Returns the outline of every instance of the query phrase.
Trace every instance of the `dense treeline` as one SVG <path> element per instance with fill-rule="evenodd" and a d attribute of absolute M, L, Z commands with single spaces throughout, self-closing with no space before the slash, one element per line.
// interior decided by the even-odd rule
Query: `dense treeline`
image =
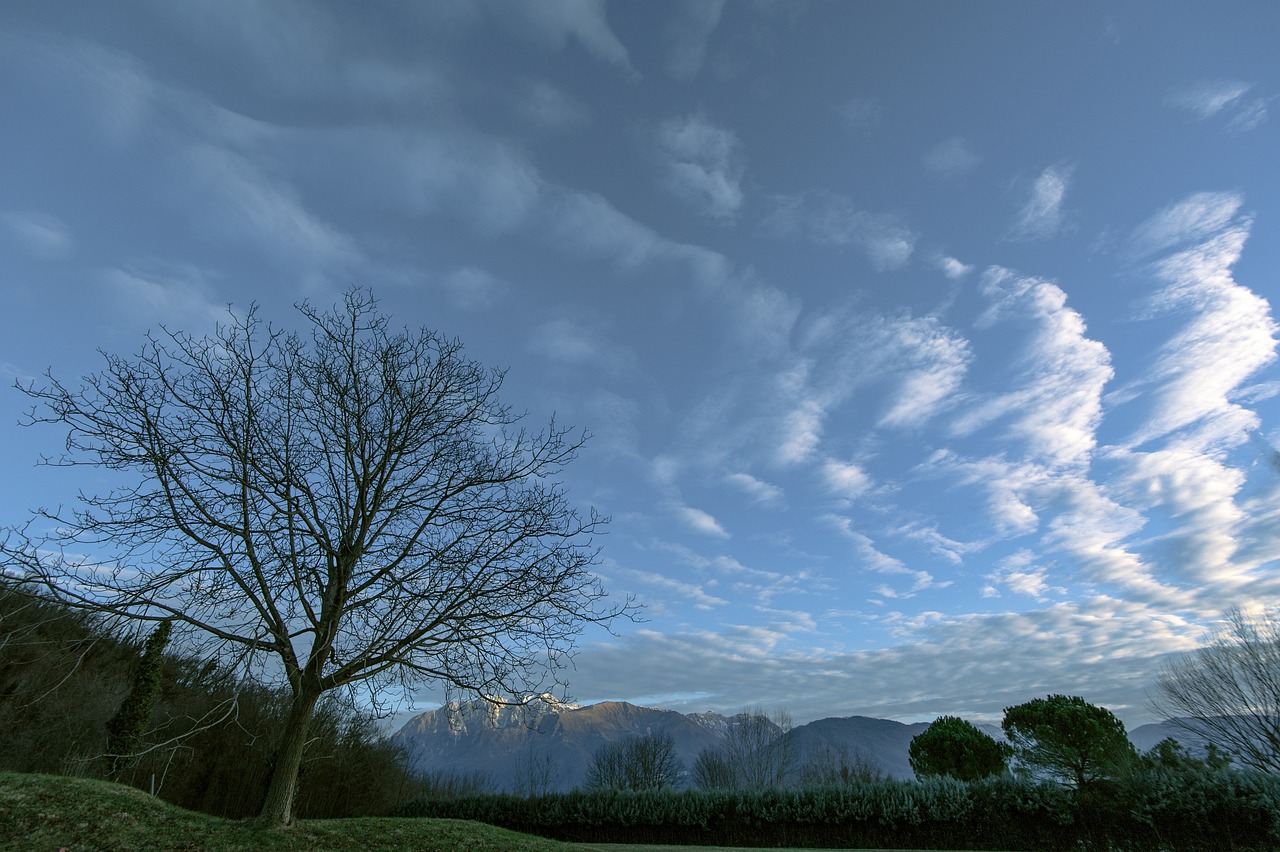
<path fill-rule="evenodd" d="M 160 666 L 158 688 L 144 734 L 131 745 L 132 755 L 111 755 L 108 728 L 128 696 L 141 659 L 142 643 L 127 640 L 102 620 L 33 598 L 10 585 L 0 585 L 0 770 L 53 773 L 104 778 L 114 775 L 118 780 L 148 790 L 180 806 L 234 819 L 255 814 L 261 807 L 288 706 L 287 694 L 233 675 L 216 665 L 165 653 Z M 302 817 L 335 817 L 384 814 L 425 787 L 407 772 L 400 751 L 383 736 L 374 719 L 333 698 L 316 707 L 296 804 Z"/>
<path fill-rule="evenodd" d="M 1080 790 L 1003 775 L 971 782 L 937 776 L 916 781 L 878 781 L 840 786 L 751 790 L 592 790 L 530 798 L 498 794 L 451 800 L 418 800 L 400 809 L 400 815 L 468 819 L 565 840 L 667 844 L 862 848 L 1013 849 L 1035 850 L 1122 849 L 1138 852 L 1273 850 L 1280 844 L 1280 779 L 1269 774 L 1222 769 L 1193 773 L 1141 767 L 1114 781 L 1096 782 Z"/>

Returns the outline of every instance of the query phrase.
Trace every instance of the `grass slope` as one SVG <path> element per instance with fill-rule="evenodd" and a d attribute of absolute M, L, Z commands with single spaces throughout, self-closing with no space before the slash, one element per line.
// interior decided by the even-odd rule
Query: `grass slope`
<path fill-rule="evenodd" d="M 0 848 L 124 850 L 153 849 L 178 850 L 302 850 L 421 850 L 425 852 L 566 852 L 576 847 L 471 822 L 446 820 L 374 818 L 302 821 L 288 830 L 258 830 L 241 821 L 226 820 L 181 809 L 128 786 L 88 779 L 0 772 Z"/>

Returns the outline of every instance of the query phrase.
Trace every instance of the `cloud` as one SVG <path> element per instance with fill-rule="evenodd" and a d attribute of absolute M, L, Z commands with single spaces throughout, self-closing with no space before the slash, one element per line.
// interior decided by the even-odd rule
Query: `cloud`
<path fill-rule="evenodd" d="M 227 322 L 231 317 L 228 304 L 215 302 L 206 272 L 190 265 L 177 265 L 160 262 L 136 263 L 127 267 L 102 270 L 101 277 L 119 312 L 149 323 L 159 323 L 197 335 L 212 331 L 216 324 Z"/>
<path fill-rule="evenodd" d="M 517 108 L 520 114 L 537 127 L 548 130 L 565 131 L 576 129 L 589 124 L 591 120 L 590 113 L 586 107 L 549 82 L 539 80 L 525 82 L 521 85 Z"/>
<path fill-rule="evenodd" d="M 677 514 L 684 523 L 691 529 L 699 533 L 722 539 L 730 539 L 730 535 L 712 515 L 702 510 L 687 506 L 682 506 L 677 508 Z"/>
<path fill-rule="evenodd" d="M 674 594 L 681 603 L 691 603 L 695 609 L 704 611 L 727 605 L 729 601 L 707 593 L 702 586 L 677 580 L 655 572 L 616 567 L 612 570 L 613 574 L 629 578 L 633 581 Z M 664 603 L 664 610 L 668 606 Z"/>
<path fill-rule="evenodd" d="M 876 98 L 866 97 L 853 97 L 841 103 L 837 108 L 837 113 L 846 130 L 857 136 L 867 137 L 875 133 L 880 127 L 882 119 L 882 111 L 880 103 Z"/>
<path fill-rule="evenodd" d="M 872 485 L 871 479 L 861 467 L 855 464 L 829 460 L 822 465 L 822 473 L 825 484 L 833 492 L 845 498 L 856 498 L 865 493 Z"/>
<path fill-rule="evenodd" d="M 914 249 L 916 236 L 898 216 L 885 213 L 873 213 L 859 209 L 846 197 L 826 190 L 795 195 L 778 195 L 771 198 L 772 208 L 760 226 L 767 232 L 782 237 L 803 237 L 820 244 L 839 246 L 854 246 L 863 249 L 875 270 L 881 271 L 899 268 L 907 263 Z"/>
<path fill-rule="evenodd" d="M 706 53 L 707 42 L 719 23 L 724 5 L 724 0 L 700 0 L 696 2 L 681 4 L 667 26 L 666 33 L 667 50 L 666 70 L 671 77 L 681 82 L 689 82 L 696 78 L 702 67 Z"/>
<path fill-rule="evenodd" d="M 616 375 L 631 372 L 635 366 L 633 353 L 610 340 L 606 333 L 606 322 L 603 318 L 584 319 L 565 317 L 558 317 L 538 325 L 532 329 L 528 346 L 531 351 L 562 364 L 597 369 Z"/>
<path fill-rule="evenodd" d="M 937 581 L 930 572 L 910 569 L 902 561 L 880 551 L 870 537 L 854 529 L 852 523 L 848 518 L 828 514 L 823 520 L 844 538 L 852 542 L 855 558 L 867 570 L 884 575 L 906 577 L 912 580 L 910 587 L 904 590 L 894 588 L 886 584 L 876 586 L 875 593 L 884 598 L 895 599 L 905 599 L 913 597 L 920 591 L 933 588 L 944 588 L 952 585 L 952 581 Z"/>
<path fill-rule="evenodd" d="M 1071 181 L 1074 169 L 1069 166 L 1058 165 L 1046 168 L 1034 182 L 1026 201 L 1016 216 L 1007 233 L 1007 238 L 1015 240 L 1028 240 L 1048 238 L 1060 232 L 1064 224 L 1063 203 Z"/>
<path fill-rule="evenodd" d="M 744 492 L 752 498 L 753 504 L 770 506 L 780 504 L 784 495 L 783 489 L 765 482 L 744 472 L 737 472 L 724 477 L 726 482 Z"/>
<path fill-rule="evenodd" d="M 974 150 L 970 141 L 962 137 L 954 137 L 938 144 L 923 155 L 922 162 L 926 169 L 941 178 L 954 180 L 962 177 L 974 170 L 981 162 L 981 158 Z"/>
<path fill-rule="evenodd" d="M 953 257 L 947 256 L 942 256 L 937 259 L 936 264 L 946 277 L 952 280 L 958 280 L 966 276 L 975 268 L 971 264 L 966 264 Z"/>
<path fill-rule="evenodd" d="M 1067 295 L 1057 284 L 1019 275 L 999 266 L 985 272 L 978 289 L 992 304 L 979 321 L 980 328 L 1006 322 L 1026 334 L 1011 380 L 1016 389 L 988 396 L 955 421 L 954 429 L 965 435 L 998 419 L 1009 419 L 1008 435 L 1025 441 L 1029 458 L 1056 467 L 1087 464 L 1096 442 L 1096 431 L 1101 420 L 1103 387 L 1114 377 L 1109 350 L 1099 341 L 1088 338 L 1082 315 L 1066 306 Z"/>
<path fill-rule="evenodd" d="M 593 57 L 624 70 L 631 79 L 638 79 L 639 75 L 631 64 L 629 53 L 608 24 L 605 0 L 546 0 L 533 4 L 517 0 L 485 0 L 484 4 L 497 20 L 505 24 L 511 32 L 553 50 L 562 50 L 571 38 Z"/>
<path fill-rule="evenodd" d="M 440 282 L 448 293 L 451 300 L 456 306 L 464 310 L 474 311 L 491 307 L 498 303 L 511 289 L 509 285 L 481 268 L 470 266 L 464 266 L 452 270 L 441 277 Z"/>
<path fill-rule="evenodd" d="M 1232 399 L 1260 369 L 1276 361 L 1276 325 L 1269 302 L 1236 282 L 1231 274 L 1251 230 L 1252 220 L 1238 213 L 1242 200 L 1232 193 L 1196 194 L 1154 216 L 1135 231 L 1134 244 L 1144 250 L 1179 248 L 1151 264 L 1152 271 L 1165 285 L 1149 300 L 1150 313 L 1187 316 L 1185 325 L 1162 346 L 1145 384 L 1152 411 L 1128 443 L 1132 447 L 1178 431 L 1188 446 L 1204 453 L 1240 444 L 1260 425 L 1257 414 Z"/>
<path fill-rule="evenodd" d="M 1098 596 L 1075 603 L 1060 603 L 1036 611 L 918 618 L 888 612 L 878 623 L 902 634 L 893 646 L 850 650 L 815 648 L 804 644 L 805 632 L 794 628 L 663 631 L 644 629 L 617 640 L 585 646 L 575 660 L 574 690 L 580 696 L 672 696 L 660 706 L 685 712 L 716 710 L 729 713 L 764 700 L 770 708 L 788 708 L 799 724 L 822 718 L 865 715 L 911 722 L 928 721 L 946 712 L 997 725 L 1004 708 L 1053 693 L 1078 694 L 1117 713 L 1130 727 L 1154 720 L 1145 698 L 1153 677 L 1166 653 L 1193 649 L 1201 632 L 1198 625 L 1140 604 Z M 847 620 L 847 616 L 816 616 L 816 635 L 823 635 L 834 619 Z M 862 616 L 867 633 L 874 634 L 878 621 Z"/>
<path fill-rule="evenodd" d="M 665 183 L 669 190 L 696 208 L 702 215 L 722 221 L 732 220 L 743 203 L 744 198 L 740 183 L 744 169 L 741 145 L 735 134 L 710 122 L 700 113 L 663 121 L 658 130 L 658 142 L 665 159 Z"/>
<path fill-rule="evenodd" d="M 35 211 L 0 211 L 0 223 L 8 232 L 11 238 L 26 251 L 36 257 L 44 259 L 61 259 L 71 254 L 75 244 L 70 230 L 64 221 L 55 216 Z"/>
<path fill-rule="evenodd" d="M 1269 98 L 1258 98 L 1246 99 L 1245 95 L 1254 88 L 1252 84 L 1236 80 L 1204 80 L 1170 90 L 1165 99 L 1168 106 L 1189 111 L 1201 122 L 1220 115 L 1226 119 L 1225 128 L 1230 133 L 1246 132 L 1255 128 L 1266 120 Z"/>

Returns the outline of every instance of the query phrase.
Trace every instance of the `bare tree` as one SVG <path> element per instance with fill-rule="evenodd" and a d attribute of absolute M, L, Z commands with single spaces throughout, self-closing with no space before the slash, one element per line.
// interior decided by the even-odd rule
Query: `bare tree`
<path fill-rule="evenodd" d="M 287 333 L 259 320 L 256 306 L 203 339 L 162 328 L 132 359 L 104 353 L 106 367 L 72 388 L 55 379 L 17 386 L 35 402 L 28 421 L 66 428 L 66 453 L 45 463 L 107 469 L 119 486 L 103 494 L 82 494 L 76 510 L 41 510 L 23 527 L 9 530 L 0 548 L 6 567 L 69 606 L 130 618 L 174 622 L 176 635 L 253 673 L 287 682 L 293 698 L 260 822 L 288 824 L 309 723 L 321 694 L 358 683 L 372 695 L 429 681 L 477 694 L 522 695 L 542 693 L 565 663 L 585 623 L 608 621 L 628 608 L 605 605 L 592 538 L 604 519 L 576 513 L 557 477 L 586 439 L 554 423 L 532 432 L 497 397 L 505 375 L 464 358 L 461 344 L 430 331 L 393 330 L 369 293 L 354 289 L 331 311 L 300 304 L 310 334 Z"/>
<path fill-rule="evenodd" d="M 1151 698 L 1152 707 L 1193 736 L 1228 750 L 1241 765 L 1269 772 L 1280 772 L 1280 610 L 1271 609 L 1251 616 L 1236 608 L 1227 614 L 1227 625 L 1212 636 L 1206 645 L 1163 666 L 1157 681 L 1157 694 Z"/>
<path fill-rule="evenodd" d="M 516 795 L 530 798 L 549 795 L 558 788 L 560 780 L 560 763 L 550 754 L 543 750 L 535 750 L 532 741 L 526 750 L 516 757 L 513 765 L 512 788 Z"/>
<path fill-rule="evenodd" d="M 696 760 L 693 768 L 694 782 L 704 788 L 761 789 L 784 786 L 793 768 L 796 758 L 792 738 L 785 736 L 792 728 L 792 718 L 786 710 L 779 710 L 769 716 L 760 707 L 744 711 L 730 719 L 724 736 L 719 743 L 704 750 Z"/>
<path fill-rule="evenodd" d="M 854 786 L 882 780 L 888 777 L 881 763 L 859 749 L 850 750 L 847 746 L 834 747 L 828 744 L 810 749 L 798 767 L 798 784 L 802 787 L 829 786 Z"/>
<path fill-rule="evenodd" d="M 606 743 L 595 751 L 585 782 L 587 787 L 622 790 L 647 790 L 660 789 L 673 786 L 683 767 L 675 752 L 675 742 L 668 732 L 654 732 Z"/>

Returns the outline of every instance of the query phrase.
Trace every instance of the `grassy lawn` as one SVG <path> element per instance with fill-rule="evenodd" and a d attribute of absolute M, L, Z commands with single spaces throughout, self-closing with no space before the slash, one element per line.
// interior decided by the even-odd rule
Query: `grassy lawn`
<path fill-rule="evenodd" d="M 241 821 L 227 820 L 180 809 L 128 786 L 80 778 L 0 773 L 0 848 L 92 850 L 269 850 L 306 850 L 342 852 L 355 849 L 386 850 L 422 850 L 426 852 L 572 852 L 573 846 L 466 821 L 373 818 L 303 821 L 289 830 L 258 830 Z"/>
<path fill-rule="evenodd" d="M 343 852 L 350 850 L 414 850 L 418 852 L 690 852 L 738 852 L 728 848 L 562 843 L 513 832 L 478 823 L 455 820 L 372 818 L 303 821 L 288 830 L 257 830 L 244 822 L 223 819 L 181 809 L 128 786 L 88 779 L 0 772 L 0 848 L 88 850 L 126 850 L 151 849 L 178 850 L 303 850 Z"/>

